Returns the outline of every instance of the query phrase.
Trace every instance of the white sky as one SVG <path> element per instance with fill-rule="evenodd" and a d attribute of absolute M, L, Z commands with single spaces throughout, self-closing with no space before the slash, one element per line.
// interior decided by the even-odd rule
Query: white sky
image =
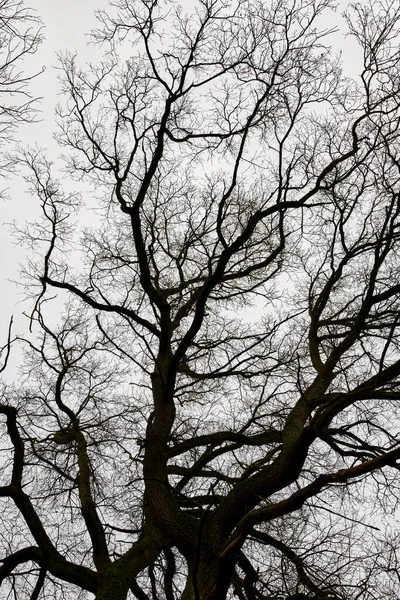
<path fill-rule="evenodd" d="M 43 20 L 45 27 L 45 39 L 34 59 L 34 63 L 38 69 L 45 65 L 46 71 L 36 79 L 32 88 L 33 94 L 44 97 L 41 104 L 42 122 L 24 127 L 19 131 L 19 138 L 23 144 L 38 145 L 47 149 L 49 158 L 54 159 L 60 153 L 52 137 L 55 128 L 54 117 L 54 108 L 57 102 L 58 86 L 57 76 L 54 68 L 57 64 L 56 52 L 68 50 L 77 52 L 80 57 L 95 62 L 100 56 L 100 50 L 93 46 L 86 47 L 85 36 L 97 23 L 93 12 L 98 9 L 106 9 L 109 0 L 26 0 L 26 4 L 32 6 Z M 25 221 L 34 216 L 38 208 L 37 200 L 29 196 L 26 189 L 26 184 L 17 176 L 5 183 L 0 180 L 0 190 L 7 186 L 9 199 L 5 201 L 0 200 L 0 346 L 4 343 L 10 315 L 14 313 L 15 323 L 15 332 L 22 332 L 26 327 L 26 322 L 21 316 L 22 311 L 30 308 L 30 304 L 22 304 L 23 291 L 8 279 L 20 280 L 19 264 L 26 262 L 26 253 L 23 248 L 15 247 L 10 231 L 10 227 L 3 224 L 17 221 L 21 227 Z M 351 68 L 354 57 L 348 50 L 344 52 L 346 66 Z M 333 26 L 334 22 L 328 22 L 327 27 Z M 181 0 L 185 7 L 188 0 Z M 342 40 L 347 46 L 350 40 Z"/>
<path fill-rule="evenodd" d="M 54 116 L 54 108 L 57 102 L 58 84 L 54 67 L 57 63 L 56 53 L 65 50 L 76 51 L 81 58 L 96 61 L 96 47 L 86 47 L 85 36 L 96 24 L 94 10 L 107 8 L 109 0 L 25 0 L 27 5 L 32 6 L 43 20 L 45 27 L 45 40 L 35 57 L 35 63 L 39 69 L 44 65 L 47 69 L 36 81 L 32 88 L 34 95 L 43 96 L 41 106 L 43 122 L 22 128 L 18 133 L 22 143 L 35 144 L 47 148 L 50 160 L 53 153 L 58 154 L 57 146 L 51 138 L 55 129 Z M 8 200 L 0 200 L 0 346 L 5 342 L 9 319 L 14 313 L 15 322 L 14 333 L 22 333 L 26 326 L 21 314 L 24 309 L 29 309 L 31 305 L 22 303 L 23 293 L 11 280 L 20 280 L 19 264 L 26 261 L 26 253 L 22 248 L 14 246 L 9 226 L 3 224 L 16 220 L 20 225 L 34 215 L 38 207 L 36 199 L 29 196 L 26 191 L 26 185 L 18 176 L 5 183 L 0 180 L 0 190 L 8 185 Z M 351 72 L 357 56 L 352 53 L 350 40 L 344 40 L 344 58 L 347 69 Z M 333 26 L 334 22 L 326 25 Z"/>
<path fill-rule="evenodd" d="M 86 46 L 85 36 L 96 24 L 94 10 L 102 8 L 107 8 L 108 0 L 35 0 L 26 0 L 26 5 L 34 8 L 45 24 L 45 39 L 33 61 L 26 62 L 26 71 L 30 72 L 32 68 L 39 69 L 45 66 L 45 72 L 39 76 L 31 87 L 34 96 L 44 96 L 40 106 L 42 113 L 40 123 L 25 126 L 18 131 L 18 136 L 22 144 L 38 145 L 47 148 L 50 160 L 54 154 L 59 152 L 52 138 L 54 130 L 54 108 L 57 102 L 58 84 L 56 72 L 54 68 L 57 64 L 56 52 L 68 50 L 76 52 L 92 60 L 96 60 L 96 48 Z M 8 200 L 0 200 L 0 347 L 4 342 L 10 316 L 14 314 L 16 332 L 25 329 L 24 319 L 20 317 L 23 309 L 30 306 L 22 303 L 23 293 L 10 279 L 16 280 L 20 279 L 19 264 L 24 262 L 26 255 L 23 248 L 15 247 L 8 224 L 15 220 L 21 225 L 34 214 L 38 207 L 37 202 L 27 194 L 25 183 L 18 176 L 6 181 L 0 181 L 0 190 L 7 187 Z"/>

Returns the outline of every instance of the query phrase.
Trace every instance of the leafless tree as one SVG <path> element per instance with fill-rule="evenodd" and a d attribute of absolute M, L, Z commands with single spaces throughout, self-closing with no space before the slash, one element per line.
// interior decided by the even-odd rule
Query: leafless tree
<path fill-rule="evenodd" d="M 92 34 L 105 53 L 100 64 L 80 67 L 75 56 L 63 57 L 65 103 L 59 107 L 60 142 L 65 148 L 70 176 L 81 182 L 81 194 L 62 189 L 45 157 L 36 149 L 23 154 L 30 184 L 43 209 L 43 220 L 25 232 L 38 256 L 32 259 L 30 288 L 35 297 L 23 368 L 15 386 L 2 391 L 3 463 L 1 494 L 2 598 L 68 598 L 181 600 L 394 599 L 399 597 L 398 535 L 391 520 L 399 501 L 400 252 L 399 52 L 400 5 L 389 0 L 352 6 L 344 20 L 362 60 L 358 79 L 344 75 L 340 59 L 329 47 L 334 4 L 331 0 L 198 0 L 189 14 L 181 2 L 116 0 L 109 14 L 99 12 L 100 28 Z"/>
<path fill-rule="evenodd" d="M 42 37 L 42 31 L 40 18 L 20 0 L 0 0 L 0 143 L 8 143 L 14 134 L 16 127 L 22 123 L 34 120 L 37 114 L 37 104 L 29 89 L 29 83 L 38 75 L 37 71 L 25 73 L 25 67 L 30 55 L 35 54 Z"/>

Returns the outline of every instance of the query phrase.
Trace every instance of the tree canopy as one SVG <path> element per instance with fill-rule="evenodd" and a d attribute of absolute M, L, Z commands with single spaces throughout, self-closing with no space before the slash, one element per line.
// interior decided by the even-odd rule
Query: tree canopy
<path fill-rule="evenodd" d="M 9 143 L 14 135 L 16 127 L 22 123 L 30 122 L 35 119 L 37 112 L 37 104 L 29 89 L 29 83 L 39 74 L 31 71 L 26 74 L 22 66 L 29 56 L 35 54 L 42 39 L 41 21 L 34 11 L 24 6 L 22 0 L 0 0 L 0 144 Z"/>
<path fill-rule="evenodd" d="M 28 149 L 18 155 L 19 166 L 42 209 L 42 219 L 24 231 L 31 248 L 26 285 L 32 301 L 28 332 L 5 345 L 22 344 L 26 354 L 15 384 L 3 383 L 1 405 L 0 598 L 137 600 L 380 600 L 400 597 L 399 538 L 394 521 L 399 499 L 400 369 L 400 244 L 399 47 L 400 5 L 389 0 L 351 5 L 342 20 L 361 64 L 356 78 L 345 70 L 350 57 L 339 55 L 329 44 L 338 43 L 333 0 L 198 0 L 188 8 L 184 2 L 157 0 L 114 0 L 108 12 L 98 12 L 99 26 L 91 35 L 103 55 L 97 64 L 85 65 L 78 55 L 61 57 L 64 96 L 58 109 L 58 141 L 66 159 L 63 181 L 41 149 Z"/>

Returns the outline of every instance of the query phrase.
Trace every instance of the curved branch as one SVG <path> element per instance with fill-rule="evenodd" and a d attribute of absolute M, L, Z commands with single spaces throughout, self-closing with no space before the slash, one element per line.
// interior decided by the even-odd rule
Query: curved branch
<path fill-rule="evenodd" d="M 272 503 L 265 507 L 250 512 L 243 517 L 238 526 L 238 529 L 243 530 L 258 524 L 293 512 L 301 508 L 308 499 L 319 494 L 325 488 L 330 485 L 337 483 L 345 483 L 350 480 L 373 472 L 386 466 L 390 466 L 400 459 L 400 447 L 377 457 L 363 462 L 357 466 L 339 470 L 333 473 L 329 473 L 321 475 L 311 483 L 303 488 L 294 493 L 286 499 L 280 502 Z"/>
<path fill-rule="evenodd" d="M 37 564 L 41 567 L 45 564 L 45 556 L 38 547 L 32 546 L 17 551 L 1 559 L 0 560 L 4 565 L 0 568 L 0 584 L 9 576 L 18 565 L 31 561 Z"/>
<path fill-rule="evenodd" d="M 157 337 L 160 337 L 160 333 L 154 325 L 145 319 L 141 318 L 133 311 L 122 306 L 110 304 L 103 304 L 94 300 L 88 295 L 75 286 L 66 282 L 62 282 L 54 280 L 47 276 L 40 279 L 45 283 L 50 285 L 53 287 L 67 290 L 83 300 L 88 305 L 103 312 L 114 312 L 130 318 L 136 323 L 143 326 L 151 333 Z"/>
<path fill-rule="evenodd" d="M 2 346 L 4 347 L 0 349 L 0 357 L 1 357 L 4 350 L 6 349 L 6 354 L 3 365 L 0 368 L 0 373 L 1 373 L 6 369 L 8 362 L 11 350 L 11 343 L 12 345 L 11 334 L 13 321 L 13 317 L 11 317 L 10 320 L 8 330 L 7 342 L 5 346 Z"/>

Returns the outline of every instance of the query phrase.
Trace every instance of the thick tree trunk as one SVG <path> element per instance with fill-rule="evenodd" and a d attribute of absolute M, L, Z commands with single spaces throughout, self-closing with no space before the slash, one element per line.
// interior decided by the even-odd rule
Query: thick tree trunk
<path fill-rule="evenodd" d="M 126 600 L 129 589 L 129 584 L 126 577 L 120 568 L 115 568 L 114 566 L 103 573 L 99 573 L 99 582 L 95 600 Z"/>
<path fill-rule="evenodd" d="M 233 553 L 228 556 L 223 558 L 210 558 L 192 566 L 190 570 L 186 586 L 182 596 L 182 600 L 224 600 L 227 594 L 233 573 L 235 563 Z"/>

